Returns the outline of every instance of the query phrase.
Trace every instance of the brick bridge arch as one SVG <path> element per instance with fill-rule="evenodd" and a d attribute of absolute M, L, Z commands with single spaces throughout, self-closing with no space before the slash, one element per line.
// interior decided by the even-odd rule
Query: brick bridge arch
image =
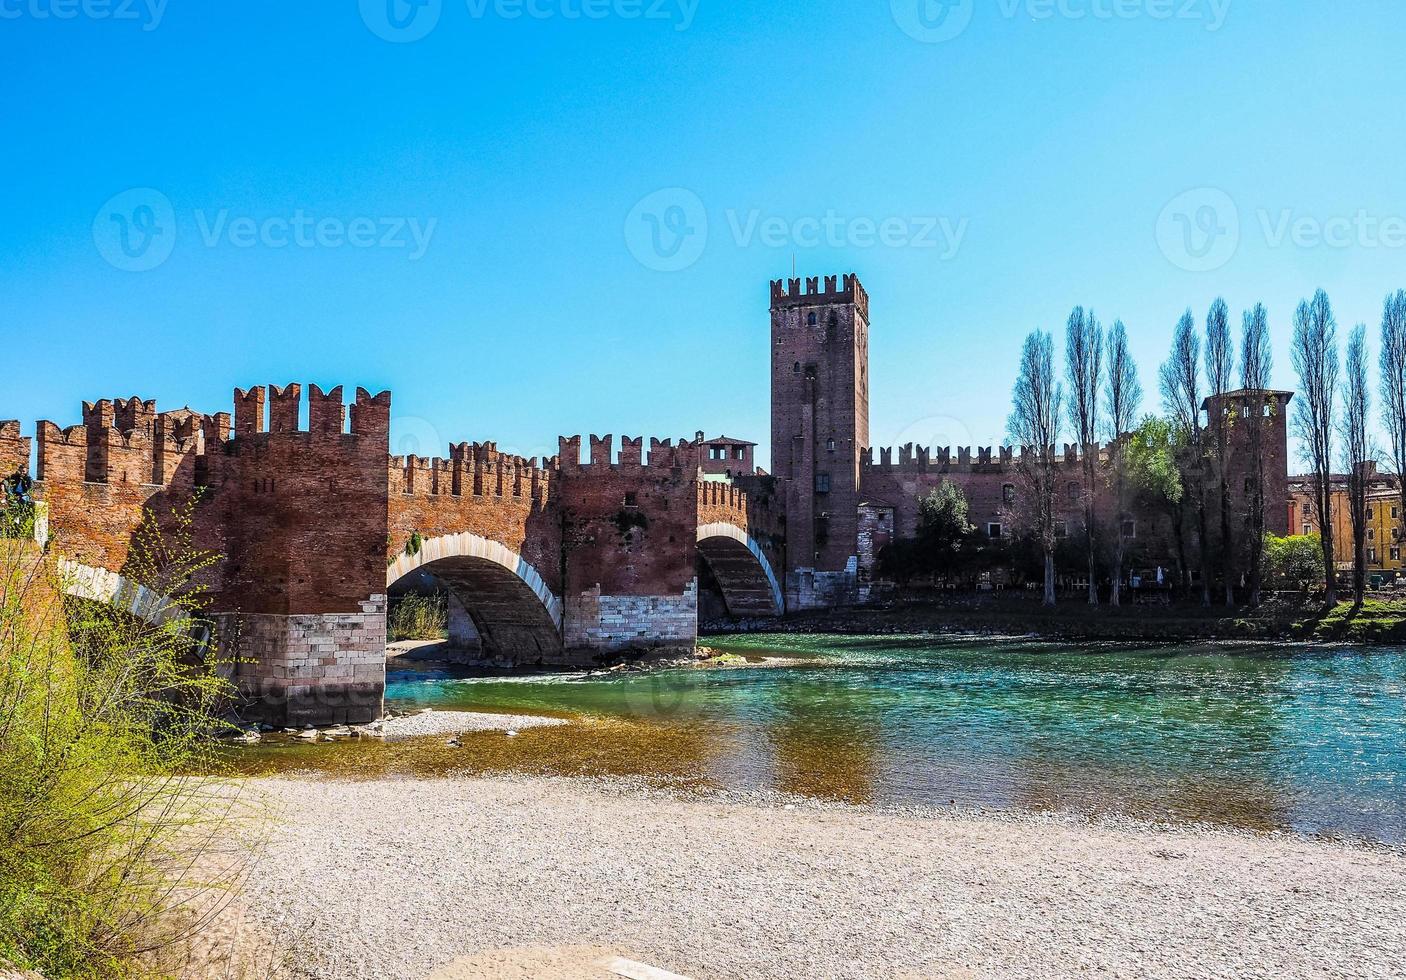
<path fill-rule="evenodd" d="M 784 609 L 783 593 L 773 569 L 757 541 L 742 528 L 733 523 L 715 522 L 699 525 L 697 532 L 697 549 L 712 571 L 717 580 L 729 613 L 735 618 L 772 617 L 781 615 Z"/>
<path fill-rule="evenodd" d="M 482 641 L 485 653 L 510 658 L 520 663 L 554 662 L 562 658 L 563 604 L 546 583 L 539 571 L 508 546 L 473 533 L 465 532 L 435 537 L 423 542 L 417 553 L 398 556 L 387 569 L 386 582 L 388 589 L 414 573 L 425 572 L 442 582 L 467 610 Z"/>

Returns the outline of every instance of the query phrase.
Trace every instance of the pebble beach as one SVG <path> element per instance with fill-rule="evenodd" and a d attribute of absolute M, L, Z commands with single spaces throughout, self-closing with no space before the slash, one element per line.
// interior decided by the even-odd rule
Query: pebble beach
<path fill-rule="evenodd" d="M 1406 957 L 1406 854 L 1399 849 L 1198 827 L 1088 821 L 1057 816 L 887 811 L 813 801 L 676 791 L 636 781 L 525 776 L 354 781 L 299 776 L 253 779 L 246 786 L 270 816 L 244 901 L 247 922 L 293 946 L 286 957 L 294 975 L 311 978 L 612 977 L 640 972 L 610 963 L 644 964 L 657 977 L 935 977 L 1357 978 L 1398 976 Z"/>

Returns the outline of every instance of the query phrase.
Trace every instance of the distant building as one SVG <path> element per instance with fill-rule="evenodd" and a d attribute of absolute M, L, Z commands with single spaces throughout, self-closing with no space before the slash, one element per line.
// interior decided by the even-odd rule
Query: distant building
<path fill-rule="evenodd" d="M 724 436 L 713 438 L 705 438 L 704 433 L 699 431 L 696 441 L 702 445 L 702 458 L 701 469 L 705 475 L 732 477 L 751 476 L 755 474 L 754 454 L 756 443 Z"/>
<path fill-rule="evenodd" d="M 1406 529 L 1402 519 L 1399 477 L 1379 471 L 1375 463 L 1369 461 L 1366 465 L 1368 493 L 1367 564 L 1369 571 L 1398 575 L 1403 572 L 1402 553 Z M 1350 514 L 1348 478 L 1347 474 L 1333 474 L 1330 506 L 1338 568 L 1342 571 L 1351 571 L 1353 564 L 1352 526 Z M 1306 475 L 1297 475 L 1289 479 L 1290 500 L 1288 517 L 1293 534 L 1317 534 L 1320 530 L 1313 495 L 1313 479 Z"/>

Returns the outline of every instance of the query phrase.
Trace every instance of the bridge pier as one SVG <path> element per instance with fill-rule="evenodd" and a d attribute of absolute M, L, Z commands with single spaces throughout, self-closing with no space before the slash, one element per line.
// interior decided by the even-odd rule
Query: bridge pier
<path fill-rule="evenodd" d="M 291 615 L 269 614 L 227 614 L 216 617 L 223 654 L 237 660 L 235 675 L 247 719 L 281 727 L 368 723 L 383 716 L 385 684 L 386 596 L 376 595 L 361 603 L 358 612 Z"/>

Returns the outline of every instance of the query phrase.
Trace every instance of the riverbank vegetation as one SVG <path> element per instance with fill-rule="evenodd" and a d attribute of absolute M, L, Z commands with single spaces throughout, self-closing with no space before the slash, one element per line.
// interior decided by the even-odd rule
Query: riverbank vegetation
<path fill-rule="evenodd" d="M 234 692 L 208 661 L 207 626 L 198 619 L 203 597 L 197 578 L 212 559 L 189 548 L 187 517 L 175 514 L 176 535 L 168 537 L 151 518 L 138 530 L 126 577 L 167 598 L 148 623 L 128 615 L 117 601 L 102 603 L 68 598 L 56 564 L 31 539 L 0 539 L 0 967 L 34 971 L 50 979 L 171 975 L 189 940 L 223 907 L 220 897 L 235 875 L 214 860 L 215 848 L 228 842 L 235 799 L 211 781 L 184 779 L 182 773 L 217 771 L 214 749 L 223 726 L 218 717 Z M 11 526 L 29 523 L 12 512 Z"/>
<path fill-rule="evenodd" d="M 388 640 L 392 642 L 407 640 L 442 640 L 448 636 L 448 621 L 447 598 L 442 592 L 429 595 L 409 594 L 391 599 L 387 625 Z"/>

